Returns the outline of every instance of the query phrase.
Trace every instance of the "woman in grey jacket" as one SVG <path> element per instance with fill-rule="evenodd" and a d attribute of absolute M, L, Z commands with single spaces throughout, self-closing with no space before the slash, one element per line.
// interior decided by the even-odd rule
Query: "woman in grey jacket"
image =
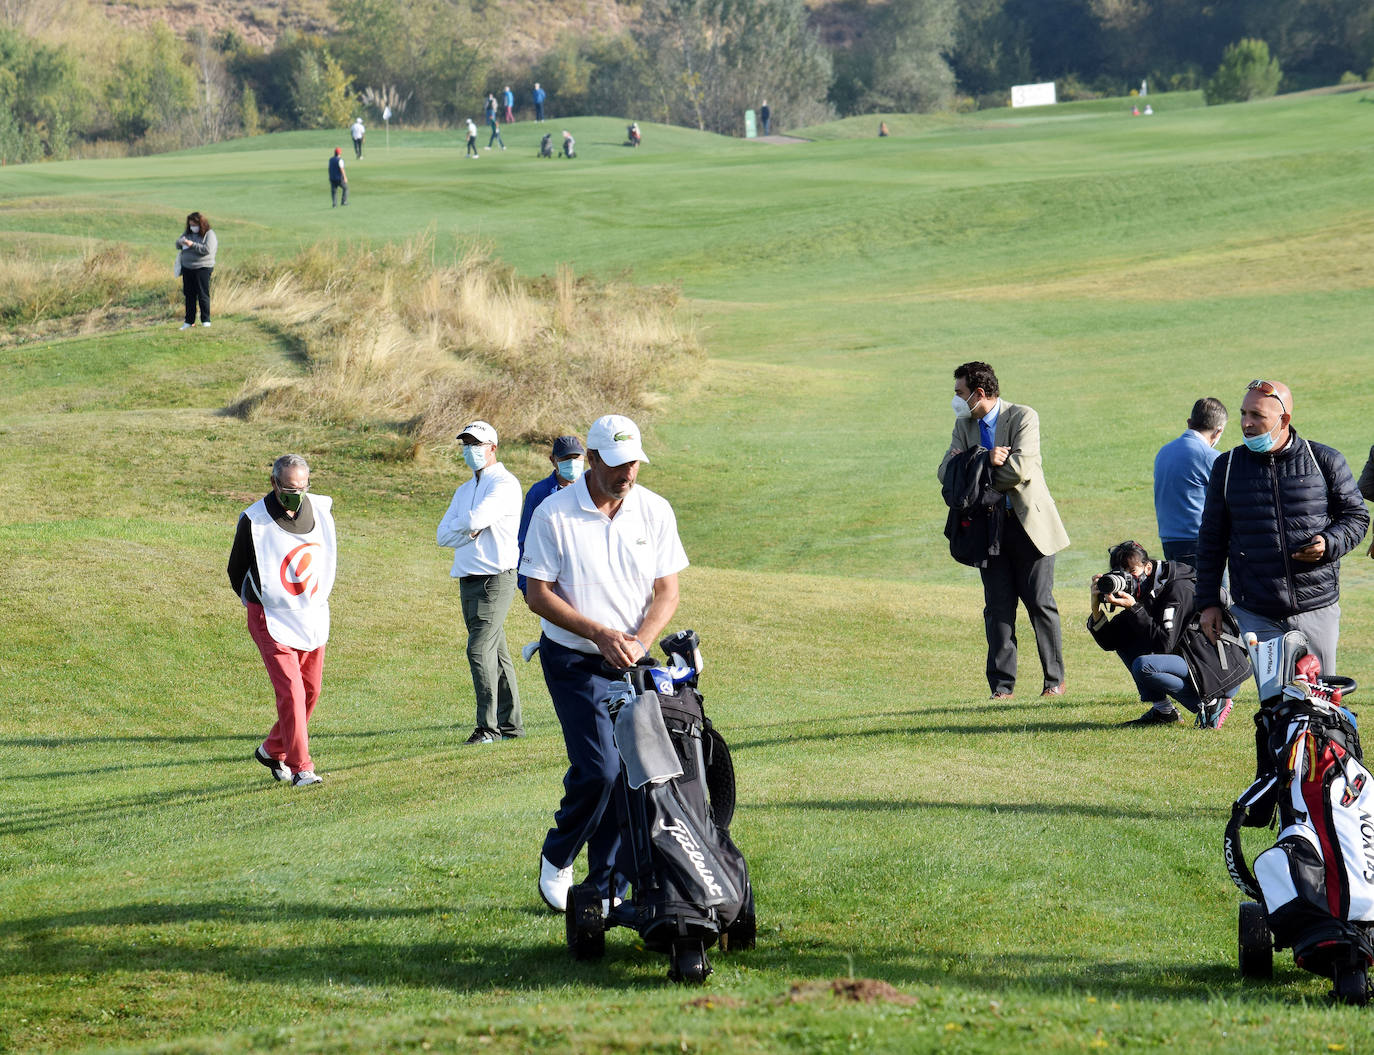
<path fill-rule="evenodd" d="M 195 325 L 196 308 L 199 303 L 201 324 L 210 327 L 210 287 L 217 246 L 217 238 L 208 221 L 199 211 L 187 215 L 185 232 L 176 240 L 175 246 L 180 250 L 179 263 L 185 300 L 185 319 L 180 329 L 185 330 Z"/>

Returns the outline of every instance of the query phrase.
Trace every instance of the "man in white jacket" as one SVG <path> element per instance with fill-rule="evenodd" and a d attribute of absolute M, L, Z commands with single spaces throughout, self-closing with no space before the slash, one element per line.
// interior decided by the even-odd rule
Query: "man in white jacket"
<path fill-rule="evenodd" d="M 471 669 L 476 700 L 476 726 L 466 745 L 488 744 L 524 735 L 514 665 L 507 647 L 503 625 L 514 596 L 519 552 L 517 538 L 523 493 L 518 481 L 497 459 L 498 432 L 485 421 L 473 421 L 459 433 L 465 462 L 474 476 L 458 488 L 436 532 L 437 544 L 455 549 L 451 577 L 459 580 L 463 618 L 468 631 L 467 655 Z"/>

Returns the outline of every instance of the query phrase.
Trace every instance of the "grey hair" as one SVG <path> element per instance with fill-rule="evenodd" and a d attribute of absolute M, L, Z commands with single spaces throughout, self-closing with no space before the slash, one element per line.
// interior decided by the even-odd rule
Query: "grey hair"
<path fill-rule="evenodd" d="M 292 453 L 283 455 L 274 461 L 271 475 L 273 480 L 280 481 L 284 472 L 292 468 L 302 468 L 309 474 L 310 468 L 306 460 L 300 455 Z"/>

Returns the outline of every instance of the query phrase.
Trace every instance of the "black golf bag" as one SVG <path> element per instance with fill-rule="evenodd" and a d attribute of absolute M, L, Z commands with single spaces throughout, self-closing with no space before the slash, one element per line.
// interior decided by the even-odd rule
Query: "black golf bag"
<path fill-rule="evenodd" d="M 614 686 L 608 703 L 621 756 L 621 778 L 617 790 L 623 848 L 618 870 L 633 887 L 632 896 L 606 910 L 599 892 L 589 884 L 572 888 L 567 902 L 568 947 L 577 959 L 598 959 L 604 952 L 604 931 L 610 926 L 625 926 L 637 931 L 648 949 L 669 954 L 671 980 L 698 983 L 712 971 L 705 951 L 718 942 L 723 952 L 754 947 L 755 934 L 753 895 L 745 860 L 729 835 L 735 806 L 735 777 L 728 745 L 705 715 L 696 686 L 701 663 L 697 634 L 682 630 L 660 643 L 670 662 L 665 668 L 643 661 Z"/>
<path fill-rule="evenodd" d="M 1255 901 L 1241 905 L 1239 939 L 1241 974 L 1250 977 L 1270 977 L 1273 949 L 1291 948 L 1296 966 L 1333 980 L 1333 998 L 1362 1005 L 1369 999 L 1368 970 L 1374 962 L 1374 781 L 1363 764 L 1355 714 L 1341 704 L 1357 688 L 1351 678 L 1323 677 L 1302 633 L 1292 631 L 1262 644 L 1248 639 L 1262 701 L 1256 716 L 1256 780 L 1235 802 L 1224 840 L 1227 867 L 1236 886 Z M 1239 835 L 1243 827 L 1271 827 L 1277 811 L 1279 830 L 1276 844 L 1255 858 L 1253 873 L 1246 862 Z"/>

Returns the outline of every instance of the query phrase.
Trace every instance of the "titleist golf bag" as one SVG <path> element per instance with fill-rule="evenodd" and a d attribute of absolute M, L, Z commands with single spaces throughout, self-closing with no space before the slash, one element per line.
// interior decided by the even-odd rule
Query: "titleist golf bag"
<path fill-rule="evenodd" d="M 1241 974 L 1250 977 L 1270 977 L 1274 949 L 1291 948 L 1296 966 L 1333 980 L 1333 998 L 1362 1005 L 1369 999 L 1368 972 L 1374 958 L 1374 779 L 1363 765 L 1355 714 L 1341 704 L 1357 687 L 1351 678 L 1324 678 L 1302 632 L 1292 631 L 1261 644 L 1247 635 L 1262 703 L 1256 715 L 1256 780 L 1235 802 L 1224 840 L 1227 868 L 1239 890 L 1255 900 L 1241 905 L 1239 937 Z M 1247 866 L 1240 840 L 1241 827 L 1271 827 L 1277 810 L 1279 827 L 1277 843 L 1256 857 L 1253 871 Z"/>
<path fill-rule="evenodd" d="M 633 886 L 632 896 L 607 907 L 595 887 L 587 883 L 570 890 L 567 911 L 568 945 L 575 959 L 599 959 L 604 953 L 604 932 L 611 926 L 626 926 L 638 932 L 647 948 L 670 955 L 670 980 L 699 983 L 712 971 L 705 950 L 718 942 L 723 951 L 753 948 L 755 936 L 753 895 L 745 860 L 729 835 L 735 804 L 735 778 L 729 748 L 704 713 L 702 699 L 696 688 L 701 664 L 698 636 L 688 629 L 664 639 L 660 646 L 669 659 L 665 667 L 644 660 L 613 686 L 608 701 L 621 761 L 618 810 L 624 847 L 618 869 Z"/>

